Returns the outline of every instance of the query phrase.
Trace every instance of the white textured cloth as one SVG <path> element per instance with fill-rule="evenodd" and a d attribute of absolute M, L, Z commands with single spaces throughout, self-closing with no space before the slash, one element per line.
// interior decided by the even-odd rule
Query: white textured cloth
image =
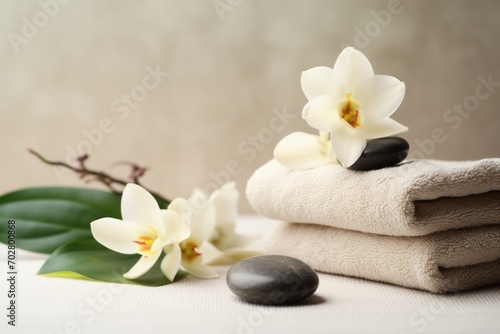
<path fill-rule="evenodd" d="M 297 257 L 310 265 L 317 271 L 352 276 L 390 283 L 412 288 L 416 288 L 436 293 L 447 293 L 468 290 L 500 283 L 500 225 L 485 226 L 450 230 L 416 237 L 401 237 L 380 235 L 353 231 L 324 226 L 307 224 L 292 224 L 284 223 L 275 233 L 267 248 L 268 253 Z"/>
<path fill-rule="evenodd" d="M 248 182 L 246 193 L 251 206 L 259 213 L 270 218 L 291 222 L 318 224 L 371 233 L 400 236 L 414 236 L 452 229 L 492 224 L 500 224 L 500 159 L 483 159 L 485 160 L 457 162 L 430 160 L 418 160 L 405 162 L 398 166 L 371 171 L 363 172 L 348 170 L 338 165 L 330 165 L 308 170 L 290 170 L 273 159 L 256 170 Z"/>
<path fill-rule="evenodd" d="M 199 279 L 189 276 L 177 283 L 157 288 L 102 283 L 35 276 L 47 256 L 38 256 L 18 251 L 18 279 L 17 290 L 18 322 L 15 328 L 6 325 L 7 287 L 5 277 L 0 280 L 0 299 L 3 311 L 0 332 L 8 334 L 37 334 L 166 333 L 226 334 L 305 333 L 376 333 L 413 334 L 500 333 L 500 286 L 458 294 L 442 295 L 354 278 L 319 273 L 320 283 L 317 291 L 310 300 L 300 305 L 275 307 L 248 304 L 240 301 L 230 292 L 225 283 L 225 273 L 228 267 L 220 267 L 221 277 L 217 279 Z M 279 223 L 263 217 L 247 216 L 240 219 L 238 226 L 240 232 L 251 234 L 262 233 L 267 239 Z M 0 245 L 1 263 L 5 268 L 7 251 L 5 245 Z"/>

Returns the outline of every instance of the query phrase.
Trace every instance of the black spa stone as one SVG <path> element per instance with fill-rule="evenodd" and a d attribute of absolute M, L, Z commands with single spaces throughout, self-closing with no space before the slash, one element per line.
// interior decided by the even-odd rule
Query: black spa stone
<path fill-rule="evenodd" d="M 407 157 L 409 148 L 409 144 L 405 139 L 398 137 L 387 137 L 383 138 L 380 138 L 367 141 L 367 145 L 359 159 L 347 169 L 361 171 L 375 170 L 396 165 Z"/>
<path fill-rule="evenodd" d="M 319 278 L 315 271 L 308 265 L 302 261 L 288 256 L 268 255 L 245 259 L 232 266 L 228 272 L 226 278 L 227 284 L 230 290 L 241 299 L 252 303 L 272 305 L 290 304 L 301 300 L 313 294 L 319 286 Z"/>

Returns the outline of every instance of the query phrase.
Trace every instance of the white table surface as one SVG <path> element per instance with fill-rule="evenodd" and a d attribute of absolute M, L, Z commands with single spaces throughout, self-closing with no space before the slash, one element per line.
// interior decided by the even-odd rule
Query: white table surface
<path fill-rule="evenodd" d="M 35 276 L 47 256 L 20 251 L 17 260 L 18 273 L 17 324 L 15 328 L 7 325 L 7 284 L 5 278 L 1 280 L 0 290 L 2 298 L 1 333 L 184 333 L 371 333 L 500 333 L 500 286 L 451 295 L 439 295 L 360 279 L 324 274 L 320 274 L 320 285 L 314 296 L 299 305 L 274 307 L 248 304 L 237 299 L 226 286 L 225 277 L 228 267 L 219 267 L 221 275 L 219 279 L 200 279 L 189 276 L 177 283 L 156 288 L 92 282 Z M 261 233 L 264 241 L 279 222 L 256 216 L 242 216 L 237 227 L 240 231 L 254 234 Z M 2 244 L 0 248 L 2 267 L 6 267 L 6 248 Z M 255 247 L 263 247 L 261 241 Z"/>

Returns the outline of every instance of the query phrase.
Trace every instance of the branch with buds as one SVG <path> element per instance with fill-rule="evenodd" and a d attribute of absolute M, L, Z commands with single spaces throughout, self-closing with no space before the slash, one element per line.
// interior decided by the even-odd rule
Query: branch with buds
<path fill-rule="evenodd" d="M 128 165 L 131 169 L 129 180 L 124 180 L 116 178 L 103 172 L 90 169 L 86 166 L 86 162 L 89 158 L 88 153 L 78 157 L 75 166 L 73 166 L 61 161 L 52 161 L 47 159 L 37 152 L 31 149 L 27 150 L 48 165 L 64 167 L 78 174 L 80 178 L 87 183 L 94 182 L 99 182 L 105 185 L 113 193 L 121 194 L 127 183 L 134 183 L 139 185 L 146 189 L 150 193 L 157 198 L 166 202 L 170 202 L 170 200 L 165 198 L 157 193 L 150 190 L 143 186 L 139 180 L 143 176 L 149 168 L 147 167 L 142 167 L 137 164 L 125 161 L 118 162 L 117 164 L 121 164 Z M 117 189 L 117 185 L 122 187 L 118 188 Z"/>

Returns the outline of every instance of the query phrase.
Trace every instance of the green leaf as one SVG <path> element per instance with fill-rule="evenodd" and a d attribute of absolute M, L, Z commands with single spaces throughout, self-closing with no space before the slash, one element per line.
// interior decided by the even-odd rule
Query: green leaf
<path fill-rule="evenodd" d="M 170 203 L 171 202 L 166 201 L 163 199 L 157 196 L 153 195 L 153 196 L 156 200 L 161 210 L 162 209 L 167 209 Z"/>
<path fill-rule="evenodd" d="M 141 255 L 126 255 L 114 252 L 97 243 L 94 239 L 86 239 L 71 242 L 60 247 L 50 256 L 37 274 L 46 276 L 55 277 L 73 278 L 85 280 L 151 286 L 159 286 L 171 283 L 162 273 L 160 268 L 161 258 L 152 269 L 138 279 L 132 280 L 126 279 L 122 275 L 130 269 L 139 259 Z M 183 272 L 179 272 L 176 277 L 175 281 L 179 280 L 187 274 Z"/>
<path fill-rule="evenodd" d="M 110 192 L 84 188 L 66 187 L 39 187 L 22 189 L 0 196 L 0 242 L 7 243 L 7 221 L 11 219 L 16 220 L 16 247 L 42 253 L 51 253 L 61 245 L 74 240 L 92 238 L 90 230 L 90 222 L 100 218 L 107 217 L 120 218 L 120 196 Z"/>

